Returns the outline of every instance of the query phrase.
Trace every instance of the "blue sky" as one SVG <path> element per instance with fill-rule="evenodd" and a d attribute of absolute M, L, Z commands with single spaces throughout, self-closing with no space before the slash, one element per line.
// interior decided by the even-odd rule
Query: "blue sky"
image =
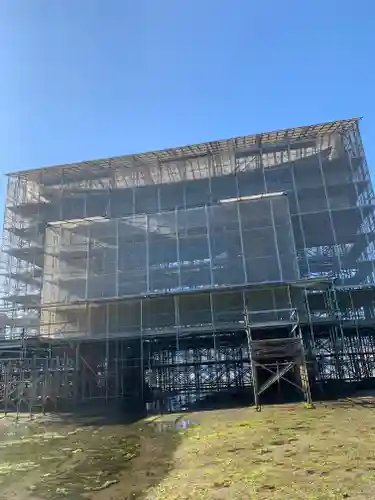
<path fill-rule="evenodd" d="M 375 2 L 371 0 L 189 0 L 0 0 L 0 173 L 155 149 L 362 115 L 362 132 L 370 166 L 375 162 L 375 105 L 374 96 Z"/>

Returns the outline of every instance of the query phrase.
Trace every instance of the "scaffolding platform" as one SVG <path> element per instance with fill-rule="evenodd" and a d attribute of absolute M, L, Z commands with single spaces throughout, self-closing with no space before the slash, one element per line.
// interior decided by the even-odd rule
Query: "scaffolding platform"
<path fill-rule="evenodd" d="M 218 395 L 239 394 L 259 406 L 259 400 L 287 381 L 309 402 L 315 390 L 371 384 L 375 376 L 375 230 L 374 195 L 357 119 L 351 119 L 170 149 L 9 174 L 0 265 L 1 295 L 0 334 L 0 406 L 10 409 L 25 407 L 31 410 L 71 402 L 126 400 L 171 410 L 208 404 Z"/>

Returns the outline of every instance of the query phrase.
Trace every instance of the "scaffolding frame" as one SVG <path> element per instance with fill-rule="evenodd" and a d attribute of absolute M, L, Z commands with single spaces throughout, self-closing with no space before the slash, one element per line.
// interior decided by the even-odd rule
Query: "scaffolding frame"
<path fill-rule="evenodd" d="M 2 296 L 0 363 L 0 403 L 8 409 L 57 407 L 64 400 L 84 401 L 97 399 L 152 398 L 161 406 L 172 408 L 194 404 L 214 390 L 266 390 L 251 377 L 251 363 L 261 363 L 255 349 L 268 351 L 272 343 L 256 344 L 272 330 L 292 335 L 293 354 L 288 361 L 306 371 L 300 376 L 306 400 L 310 400 L 308 387 L 325 389 L 331 382 L 359 384 L 374 379 L 375 262 L 375 223 L 373 191 L 359 130 L 358 118 L 153 152 L 9 174 L 0 269 Z M 276 382 L 286 376 L 285 367 L 276 362 Z M 254 349 L 247 350 L 248 328 Z M 169 362 L 174 357 L 185 362 Z"/>
<path fill-rule="evenodd" d="M 297 309 L 292 309 L 290 313 L 290 319 L 291 325 L 286 337 L 275 332 L 270 336 L 254 339 L 251 326 L 248 309 L 246 307 L 244 312 L 245 328 L 249 350 L 253 383 L 254 403 L 257 411 L 261 411 L 260 397 L 270 386 L 283 380 L 296 388 L 302 392 L 307 405 L 312 406 L 312 399 L 305 352 L 298 311 Z M 260 367 L 271 375 L 260 385 L 257 371 Z M 294 381 L 286 378 L 286 374 L 297 367 L 299 374 L 299 380 Z"/>
<path fill-rule="evenodd" d="M 270 310 L 248 310 L 248 301 L 252 293 L 259 293 L 259 287 L 234 291 L 240 299 L 236 309 L 228 309 L 225 313 L 233 319 L 230 324 L 203 325 L 199 330 L 179 328 L 173 334 L 170 330 L 159 332 L 142 331 L 140 335 L 115 338 L 108 337 L 95 340 L 62 338 L 42 342 L 36 339 L 23 340 L 21 348 L 8 344 L 8 355 L 1 358 L 0 393 L 0 404 L 5 411 L 37 411 L 56 410 L 74 402 L 75 405 L 98 401 L 128 401 L 129 407 L 138 399 L 147 405 L 150 411 L 170 411 L 198 406 L 214 393 L 241 394 L 260 409 L 259 395 L 265 392 L 271 385 L 284 380 L 288 371 L 298 370 L 293 380 L 288 379 L 289 384 L 296 385 L 302 392 L 307 403 L 311 404 L 311 391 L 329 391 L 331 386 L 337 390 L 337 382 L 364 385 L 375 378 L 375 332 L 372 321 L 355 318 L 345 319 L 346 310 L 337 310 L 334 297 L 344 291 L 337 290 L 332 282 L 314 280 L 303 284 L 282 284 L 269 286 L 262 290 L 278 292 L 287 290 L 291 297 L 289 307 Z M 315 304 L 317 293 L 328 314 L 318 322 L 314 319 L 321 311 L 320 307 L 312 310 L 311 295 Z M 272 376 L 261 384 L 253 373 L 258 367 L 266 370 Z M 355 290 L 345 290 L 345 294 L 355 297 Z M 368 289 L 369 299 L 373 298 L 375 291 Z M 269 314 L 274 315 L 275 321 L 269 321 Z"/>

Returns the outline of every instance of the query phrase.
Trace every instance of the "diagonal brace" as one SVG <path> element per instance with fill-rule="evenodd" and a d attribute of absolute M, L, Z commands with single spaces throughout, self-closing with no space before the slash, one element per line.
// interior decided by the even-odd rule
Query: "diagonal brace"
<path fill-rule="evenodd" d="M 258 391 L 258 395 L 262 394 L 265 390 L 266 390 L 273 384 L 279 380 L 282 379 L 286 380 L 288 382 L 293 383 L 287 379 L 284 378 L 284 375 L 293 368 L 296 364 L 293 360 L 286 365 L 277 373 L 267 367 L 263 365 L 259 364 L 258 365 L 262 367 L 271 373 L 272 373 L 272 376 L 260 387 Z"/>

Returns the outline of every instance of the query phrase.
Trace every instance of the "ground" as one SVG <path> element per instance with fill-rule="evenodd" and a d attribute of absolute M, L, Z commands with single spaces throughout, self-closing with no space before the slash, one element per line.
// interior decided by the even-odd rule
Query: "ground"
<path fill-rule="evenodd" d="M 363 398 L 332 403 L 317 404 L 316 409 L 308 409 L 301 404 L 263 407 L 261 412 L 248 408 L 185 414 L 175 426 L 176 415 L 153 418 L 127 425 L 105 421 L 97 422 L 51 417 L 36 417 L 31 421 L 23 415 L 18 422 L 10 416 L 0 418 L 0 498 L 10 500 L 70 499 L 113 500 L 143 499 L 147 500 L 262 499 L 375 499 L 375 400 Z"/>

